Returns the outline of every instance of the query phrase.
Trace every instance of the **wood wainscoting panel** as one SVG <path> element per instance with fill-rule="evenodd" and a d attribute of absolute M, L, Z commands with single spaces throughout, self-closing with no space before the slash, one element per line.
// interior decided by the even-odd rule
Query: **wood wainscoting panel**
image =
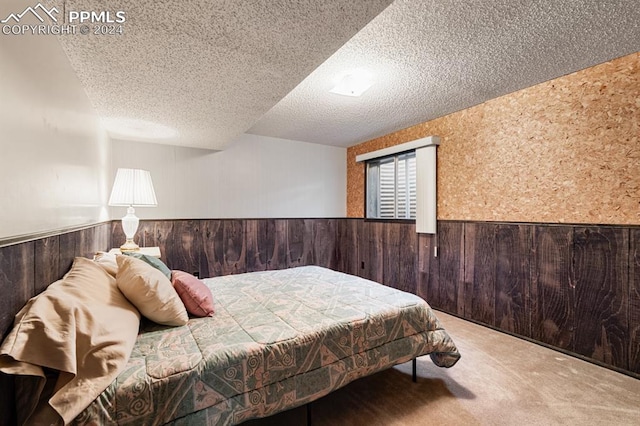
<path fill-rule="evenodd" d="M 287 267 L 294 267 L 314 264 L 313 241 L 313 219 L 289 219 L 287 222 Z"/>
<path fill-rule="evenodd" d="M 282 220 L 269 219 L 245 220 L 246 258 L 247 272 L 261 271 L 286 268 L 287 262 L 286 250 L 287 244 L 287 226 L 286 221 Z"/>
<path fill-rule="evenodd" d="M 465 291 L 473 292 L 472 280 L 468 281 L 469 285 L 467 290 L 465 274 L 465 224 L 461 222 L 440 222 L 438 226 L 438 257 L 434 259 L 439 263 L 439 280 L 432 280 L 435 286 L 430 293 L 435 297 L 439 304 L 439 308 L 458 315 L 466 316 Z M 433 248 L 429 255 L 433 257 Z M 471 312 L 471 305 L 468 310 Z"/>
<path fill-rule="evenodd" d="M 387 224 L 379 222 L 365 222 L 366 234 L 368 238 L 368 257 L 366 261 L 367 267 L 366 269 L 368 274 L 367 278 L 380 283 L 384 282 L 384 241 L 385 227 Z"/>
<path fill-rule="evenodd" d="M 526 225 L 485 223 L 465 223 L 465 230 L 465 306 L 465 316 L 510 332 L 529 337 L 531 336 L 530 318 L 527 313 L 527 308 L 530 279 L 531 227 Z M 469 306 L 471 310 L 470 316 L 468 310 Z"/>
<path fill-rule="evenodd" d="M 363 220 L 357 220 L 358 256 L 358 276 L 369 279 L 370 275 L 369 253 L 370 249 L 369 242 L 369 224 Z"/>
<path fill-rule="evenodd" d="M 383 278 L 382 283 L 393 288 L 401 288 L 400 279 L 400 229 L 402 225 L 399 223 L 387 223 L 383 228 L 382 236 L 383 242 L 382 246 L 383 264 Z"/>
<path fill-rule="evenodd" d="M 223 249 L 222 244 L 224 232 L 223 220 L 202 220 L 203 258 L 200 262 L 199 270 L 201 278 L 206 278 L 219 276 L 223 276 L 224 266 Z"/>
<path fill-rule="evenodd" d="M 226 219 L 222 221 L 222 242 L 221 246 L 222 252 L 222 270 L 223 275 L 243 273 L 247 271 L 246 262 L 245 225 L 246 221 L 242 220 L 234 220 Z"/>
<path fill-rule="evenodd" d="M 79 230 L 74 232 L 67 233 L 59 235 L 59 271 L 64 273 L 70 269 L 72 265 L 77 252 L 76 249 L 76 244 L 79 239 Z"/>
<path fill-rule="evenodd" d="M 269 221 L 273 225 L 273 221 L 264 219 L 260 220 L 246 220 L 245 225 L 246 268 L 247 272 L 266 271 L 270 260 L 273 248 L 273 241 L 275 236 L 273 232 L 269 233 Z"/>
<path fill-rule="evenodd" d="M 640 227 L 613 226 L 455 221 L 438 221 L 438 235 L 416 234 L 412 223 L 342 219 L 285 219 L 173 221 L 142 221 L 138 237 L 148 245 L 159 245 L 169 265 L 181 265 L 187 271 L 200 264 L 200 277 L 257 270 L 278 269 L 309 264 L 326 266 L 418 294 L 435 308 L 515 334 L 579 354 L 613 367 L 640 374 Z M 70 263 L 82 236 L 60 236 L 60 261 Z M 36 251 L 56 251 L 43 245 L 56 244 L 54 239 L 47 243 L 39 242 Z M 55 276 L 55 265 L 49 265 L 52 271 L 40 270 L 39 274 Z M 121 231 L 120 224 L 115 222 L 113 238 Z M 432 256 L 437 243 L 438 257 Z"/>
<path fill-rule="evenodd" d="M 117 248 L 121 246 L 125 241 L 125 236 L 121 225 L 121 221 L 111 221 L 111 239 L 112 243 L 110 248 Z M 137 237 L 140 233 L 140 229 L 148 225 L 150 221 L 140 221 L 139 225 L 139 229 L 136 235 L 135 241 L 139 241 Z"/>
<path fill-rule="evenodd" d="M 57 279 L 61 278 L 71 267 L 75 257 L 81 257 L 92 258 L 97 251 L 104 251 L 110 249 L 111 240 L 112 226 L 109 222 L 71 232 L 60 234 L 58 244 L 58 272 L 60 276 Z M 124 233 L 122 238 L 124 243 Z M 37 241 L 43 242 L 43 239 Z M 42 284 L 46 288 L 46 284 Z"/>
<path fill-rule="evenodd" d="M 358 219 L 245 219 L 154 221 L 141 222 L 141 238 L 149 245 L 160 246 L 167 263 L 172 268 L 200 272 L 201 277 L 268 269 L 280 269 L 303 265 L 318 265 L 357 275 L 417 294 L 435 308 L 521 336 L 584 356 L 630 373 L 640 374 L 640 227 L 613 226 L 455 221 L 438 221 L 438 235 L 416 234 L 414 224 Z M 70 262 L 76 250 L 75 236 L 60 236 L 60 262 Z M 36 253 L 55 252 L 54 239 L 37 243 Z M 39 271 L 38 275 L 55 276 L 55 265 L 48 265 Z M 122 230 L 118 221 L 112 238 Z M 434 258 L 434 248 L 437 244 L 438 256 Z"/>
<path fill-rule="evenodd" d="M 495 237 L 496 225 L 485 223 L 466 223 L 464 227 L 465 233 L 464 238 L 465 244 L 464 248 L 465 294 L 465 317 L 493 326 L 496 322 L 495 312 L 496 286 L 495 266 L 496 256 Z"/>
<path fill-rule="evenodd" d="M 273 232 L 269 233 L 269 220 L 245 220 L 245 243 L 246 257 L 245 259 L 247 272 L 266 271 L 270 257 L 270 250 L 273 250 L 273 245 L 268 243 L 273 239 Z"/>
<path fill-rule="evenodd" d="M 336 269 L 337 265 L 337 255 L 336 251 L 337 235 L 336 219 L 313 219 L 312 233 L 313 239 L 313 253 L 314 265 L 332 269 Z"/>
<path fill-rule="evenodd" d="M 361 275 L 359 258 L 360 240 L 358 234 L 358 224 L 363 221 L 359 219 L 338 219 L 336 227 L 336 238 L 337 236 L 336 251 L 337 262 L 336 266 L 337 270 L 354 275 Z"/>
<path fill-rule="evenodd" d="M 629 341 L 629 285 L 628 281 L 629 241 L 629 229 L 608 227 L 576 227 L 574 231 L 574 255 L 571 281 L 575 286 L 576 299 L 575 318 L 576 322 L 574 352 L 619 368 L 628 369 Z"/>
<path fill-rule="evenodd" d="M 269 240 L 270 247 L 273 247 L 271 253 L 270 260 L 268 260 L 268 270 L 277 270 L 286 268 L 288 259 L 287 249 L 288 245 L 287 232 L 287 220 L 277 219 L 275 220 L 269 220 L 268 226 Z M 274 241 L 271 243 L 271 238 Z"/>
<path fill-rule="evenodd" d="M 416 294 L 428 302 L 433 308 L 439 308 L 440 304 L 439 295 L 439 258 L 434 257 L 434 247 L 436 246 L 437 239 L 436 235 L 430 234 L 418 234 L 417 245 L 418 256 L 417 267 L 418 269 Z"/>
<path fill-rule="evenodd" d="M 503 330 L 527 337 L 531 337 L 530 301 L 529 297 L 530 291 L 530 267 L 532 240 L 532 226 L 528 225 L 501 224 L 496 226 L 495 235 L 496 260 L 495 269 L 496 297 L 495 307 L 496 317 L 496 326 Z"/>
<path fill-rule="evenodd" d="M 417 290 L 418 272 L 418 235 L 416 231 L 415 223 L 401 223 L 399 229 L 399 275 L 398 288 L 404 291 L 416 294 Z"/>
<path fill-rule="evenodd" d="M 566 350 L 571 350 L 574 344 L 575 322 L 575 287 L 571 281 L 570 271 L 572 266 L 573 252 L 573 228 L 569 226 L 535 226 L 533 233 L 533 244 L 531 293 L 532 338 Z"/>
<path fill-rule="evenodd" d="M 629 370 L 640 375 L 640 228 L 635 228 L 630 230 L 630 251 L 629 256 L 630 262 L 629 267 L 630 275 L 629 279 L 630 285 L 629 309 L 630 313 L 629 318 Z"/>
<path fill-rule="evenodd" d="M 92 258 L 97 251 L 103 251 L 105 247 L 111 247 L 111 224 L 107 223 L 103 223 L 89 228 L 83 229 L 79 231 L 78 240 L 76 243 L 76 250 L 75 257 L 81 257 Z"/>
<path fill-rule="evenodd" d="M 31 297 L 35 296 L 34 284 L 35 280 L 35 270 L 34 266 L 35 258 L 35 241 L 22 243 L 0 248 L 0 288 L 2 292 L 0 299 L 0 329 L 3 341 L 13 326 L 13 321 L 16 314 Z M 16 418 L 14 396 L 15 392 L 14 387 L 15 380 L 13 376 L 0 373 L 0 419 L 0 424 L 15 424 Z"/>
<path fill-rule="evenodd" d="M 59 279 L 63 274 L 60 269 L 60 261 L 59 257 L 60 245 L 60 236 L 56 235 L 34 241 L 35 245 L 35 258 L 42 260 L 35 263 L 34 294 L 38 294 L 45 290 L 49 285 Z"/>
<path fill-rule="evenodd" d="M 164 221 L 156 221 L 153 225 L 153 235 L 152 242 L 147 241 L 145 245 L 150 246 L 159 246 L 165 262 L 170 269 L 184 271 L 188 273 L 198 272 L 202 276 L 202 268 L 207 266 L 202 256 L 206 251 L 203 241 L 203 235 L 207 232 L 201 227 L 205 224 L 197 220 L 192 220 Z"/>
<path fill-rule="evenodd" d="M 0 297 L 0 328 L 3 340 L 10 330 L 13 324 L 15 314 L 22 308 L 29 299 L 35 295 L 34 290 L 34 265 L 35 243 L 32 241 L 5 247 L 0 249 L 0 289 L 2 289 L 2 297 Z"/>

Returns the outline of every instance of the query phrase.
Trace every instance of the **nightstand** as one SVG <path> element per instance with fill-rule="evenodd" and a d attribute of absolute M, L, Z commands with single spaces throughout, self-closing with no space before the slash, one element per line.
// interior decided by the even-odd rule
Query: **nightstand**
<path fill-rule="evenodd" d="M 161 257 L 160 247 L 140 247 L 140 249 L 135 252 L 159 258 Z M 113 249 L 109 250 L 109 254 L 121 254 L 121 252 L 119 248 L 111 248 Z"/>

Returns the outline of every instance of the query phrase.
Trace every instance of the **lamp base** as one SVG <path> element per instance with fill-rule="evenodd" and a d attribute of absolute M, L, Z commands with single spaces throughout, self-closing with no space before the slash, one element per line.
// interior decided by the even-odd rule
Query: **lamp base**
<path fill-rule="evenodd" d="M 135 211 L 133 206 L 129 206 L 127 210 L 127 214 L 122 219 L 122 225 L 124 233 L 126 238 L 126 242 L 120 247 L 121 252 L 134 252 L 140 249 L 138 245 L 133 240 L 137 230 L 139 223 L 139 219 L 135 215 Z"/>
<path fill-rule="evenodd" d="M 125 243 L 120 247 L 120 251 L 123 252 L 132 252 L 139 251 L 140 247 L 131 239 L 127 239 Z"/>

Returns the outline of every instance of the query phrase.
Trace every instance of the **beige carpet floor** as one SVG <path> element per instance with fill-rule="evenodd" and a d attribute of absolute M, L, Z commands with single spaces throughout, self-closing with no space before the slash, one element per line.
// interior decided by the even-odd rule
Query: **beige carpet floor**
<path fill-rule="evenodd" d="M 418 359 L 418 383 L 411 382 L 411 363 L 404 364 L 354 382 L 311 404 L 312 426 L 345 425 L 576 425 L 640 425 L 640 380 L 612 371 L 564 354 L 463 320 L 437 311 L 438 316 L 457 345 L 463 358 L 453 367 L 448 369 L 437 368 L 427 355 Z M 250 426 L 283 425 L 306 425 L 306 407 L 301 407 L 268 418 L 247 422 Z"/>

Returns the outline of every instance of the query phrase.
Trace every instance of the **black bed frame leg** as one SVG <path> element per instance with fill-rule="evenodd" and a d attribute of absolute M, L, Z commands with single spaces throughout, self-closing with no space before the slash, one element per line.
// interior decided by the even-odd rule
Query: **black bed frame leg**
<path fill-rule="evenodd" d="M 412 380 L 415 384 L 417 381 L 417 360 L 415 357 L 412 361 Z"/>
<path fill-rule="evenodd" d="M 311 413 L 311 403 L 307 403 L 306 406 L 306 424 L 307 426 L 311 426 L 311 420 L 312 422 Z"/>

